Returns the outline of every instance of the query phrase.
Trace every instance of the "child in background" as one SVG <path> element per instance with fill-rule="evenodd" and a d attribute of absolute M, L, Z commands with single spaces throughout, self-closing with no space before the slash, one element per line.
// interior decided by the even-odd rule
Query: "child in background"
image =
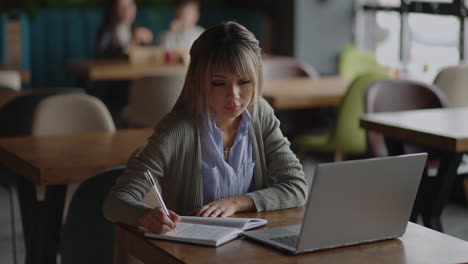
<path fill-rule="evenodd" d="M 200 17 L 199 10 L 199 5 L 198 1 L 192 0 L 181 0 L 176 3 L 175 10 L 175 18 L 171 23 L 169 29 L 161 34 L 159 41 L 160 46 L 163 47 L 166 52 L 166 60 L 170 62 L 171 56 L 175 56 L 174 52 L 183 59 L 188 53 L 192 44 L 201 34 L 205 29 L 197 25 L 197 23 Z"/>

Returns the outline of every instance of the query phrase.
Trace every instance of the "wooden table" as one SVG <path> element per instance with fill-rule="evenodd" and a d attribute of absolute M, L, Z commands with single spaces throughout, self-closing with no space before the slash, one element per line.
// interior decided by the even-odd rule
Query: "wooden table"
<path fill-rule="evenodd" d="M 79 183 L 95 175 L 104 169 L 124 165 L 135 149 L 145 144 L 152 131 L 151 129 L 131 129 L 112 132 L 102 132 L 36 137 L 18 137 L 0 138 L 0 163 L 10 168 L 20 175 L 19 192 L 26 248 L 26 263 L 55 263 L 58 248 L 65 196 L 66 184 L 71 183 Z"/>
<path fill-rule="evenodd" d="M 121 225 L 116 226 L 115 247 L 116 245 L 115 263 L 119 263 L 125 253 L 136 257 L 145 263 L 205 263 L 267 263 L 271 264 L 282 263 L 406 263 L 457 263 L 468 262 L 468 242 L 437 232 L 409 222 L 405 235 L 401 238 L 372 243 L 302 254 L 295 256 L 289 255 L 245 238 L 239 238 L 217 248 L 159 240 L 152 240 L 144 238 L 141 232 L 133 228 Z M 259 213 L 245 213 L 234 215 L 238 217 L 252 217 L 268 219 L 268 227 L 296 224 L 302 222 L 303 208 L 299 208 Z"/>
<path fill-rule="evenodd" d="M 447 201 L 455 180 L 457 173 L 457 169 L 460 163 L 463 153 L 468 151 L 468 108 L 438 108 L 440 109 L 418 110 L 384 113 L 374 113 L 364 115 L 361 120 L 361 126 L 366 129 L 375 131 L 381 133 L 385 136 L 388 150 L 390 155 L 397 155 L 403 153 L 403 143 L 409 143 L 423 146 L 437 150 L 441 158 L 440 163 L 436 177 L 432 180 L 423 175 L 423 179 L 421 183 L 419 195 L 423 204 L 421 209 L 424 223 L 427 226 L 440 231 L 442 230 L 440 218 L 443 208 Z"/>
<path fill-rule="evenodd" d="M 265 83 L 262 93 L 263 97 L 265 97 L 275 109 L 303 109 L 316 107 L 333 106 L 338 106 L 347 90 L 349 82 L 348 81 L 337 76 L 326 76 L 316 79 L 312 79 L 308 77 L 300 77 L 282 80 L 277 80 Z"/>
<path fill-rule="evenodd" d="M 75 60 L 67 63 L 67 68 L 74 74 L 83 79 L 94 81 L 125 80 L 134 80 L 148 75 L 167 74 L 184 72 L 187 70 L 187 66 L 183 64 L 144 64 L 146 63 L 138 64 L 133 64 L 126 60 L 120 59 L 116 60 L 108 59 L 98 59 L 96 60 Z"/>
<path fill-rule="evenodd" d="M 152 132 L 152 129 L 127 129 L 114 132 L 102 132 L 34 137 L 18 137 L 0 138 L 0 162 L 5 165 L 11 168 L 26 178 L 32 183 L 40 185 L 61 185 L 71 183 L 81 182 L 105 169 L 121 165 L 125 165 L 132 152 L 138 147 L 144 145 Z"/>

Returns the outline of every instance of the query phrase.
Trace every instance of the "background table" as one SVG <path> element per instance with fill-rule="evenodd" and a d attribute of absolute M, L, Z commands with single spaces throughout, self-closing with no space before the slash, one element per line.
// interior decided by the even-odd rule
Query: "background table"
<path fill-rule="evenodd" d="M 94 60 L 74 60 L 67 63 L 67 69 L 81 79 L 95 81 L 124 80 L 134 80 L 149 75 L 178 73 L 187 70 L 187 66 L 183 64 L 131 64 L 128 60 L 104 59 L 98 59 Z"/>
<path fill-rule="evenodd" d="M 460 263 L 468 261 L 468 242 L 437 232 L 409 222 L 405 235 L 401 238 L 340 248 L 309 253 L 293 256 L 244 238 L 239 238 L 217 248 L 166 241 L 146 239 L 139 230 L 122 225 L 116 225 L 116 264 L 121 259 L 124 253 L 132 255 L 147 263 L 153 263 L 157 261 L 161 263 L 267 263 L 271 264 L 280 263 L 408 263 Z M 304 208 L 291 209 L 257 213 L 243 213 L 234 215 L 238 217 L 252 217 L 268 219 L 268 227 L 296 224 L 301 222 Z"/>
<path fill-rule="evenodd" d="M 312 79 L 307 77 L 300 77 L 282 80 L 276 80 L 264 83 L 262 94 L 270 103 L 274 108 L 279 110 L 286 109 L 303 109 L 328 106 L 335 106 L 339 105 L 348 88 L 348 81 L 337 76 L 329 76 L 327 77 L 321 77 L 316 79 Z"/>
<path fill-rule="evenodd" d="M 112 132 L 102 132 L 49 136 L 35 137 L 20 137 L 0 138 L 0 163 L 10 168 L 21 176 L 19 186 L 20 201 L 26 247 L 26 263 L 55 263 L 58 248 L 66 188 L 64 184 L 81 182 L 108 168 L 125 165 L 133 151 L 147 142 L 147 138 L 151 135 L 153 129 L 131 129 Z"/>
<path fill-rule="evenodd" d="M 441 158 L 436 178 L 429 186 L 429 179 L 424 174 L 420 187 L 419 197 L 422 201 L 422 212 L 424 224 L 429 227 L 441 231 L 442 229 L 440 218 L 443 208 L 447 201 L 452 190 L 457 173 L 457 169 L 460 163 L 463 153 L 468 151 L 468 108 L 441 108 L 439 109 L 417 110 L 386 113 L 374 113 L 364 115 L 361 120 L 361 126 L 366 129 L 375 131 L 381 133 L 386 137 L 387 147 L 390 155 L 394 155 L 403 154 L 403 143 L 409 143 L 423 146 L 437 150 Z"/>

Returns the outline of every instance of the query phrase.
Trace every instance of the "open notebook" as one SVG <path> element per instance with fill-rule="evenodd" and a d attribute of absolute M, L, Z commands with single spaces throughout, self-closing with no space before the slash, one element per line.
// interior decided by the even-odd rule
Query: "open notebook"
<path fill-rule="evenodd" d="M 251 229 L 260 226 L 265 225 L 268 221 L 265 219 L 251 218 L 224 218 L 202 217 L 181 216 L 181 221 L 177 227 L 177 231 L 172 231 L 166 234 L 145 233 L 145 236 L 152 238 L 163 239 L 198 244 L 216 247 L 234 239 L 245 230 Z"/>

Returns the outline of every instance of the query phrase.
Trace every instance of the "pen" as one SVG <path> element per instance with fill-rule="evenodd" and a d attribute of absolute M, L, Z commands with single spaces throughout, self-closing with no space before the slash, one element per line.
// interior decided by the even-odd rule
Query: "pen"
<path fill-rule="evenodd" d="M 146 178 L 148 181 L 152 186 L 156 194 L 157 199 L 163 210 L 166 215 L 170 218 L 170 215 L 168 210 L 157 187 L 156 184 L 153 179 L 151 172 L 148 170 L 147 169 L 145 173 L 144 173 Z M 176 228 L 174 228 L 175 233 L 176 232 Z"/>

